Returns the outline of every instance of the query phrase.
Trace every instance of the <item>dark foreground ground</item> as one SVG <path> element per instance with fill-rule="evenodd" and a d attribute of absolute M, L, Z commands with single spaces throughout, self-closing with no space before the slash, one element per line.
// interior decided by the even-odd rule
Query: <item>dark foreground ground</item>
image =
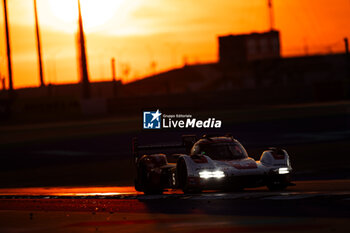
<path fill-rule="evenodd" d="M 211 117 L 223 120 L 223 127 L 219 130 L 173 130 L 143 131 L 141 118 L 115 118 L 72 122 L 25 125 L 0 125 L 0 233 L 26 232 L 194 232 L 322 232 L 350 232 L 349 221 L 350 179 L 350 103 L 344 102 L 314 105 L 282 106 L 252 109 L 191 113 L 202 120 Z M 289 152 L 294 171 L 293 178 L 297 185 L 284 192 L 268 192 L 266 188 L 248 190 L 238 193 L 228 193 L 212 192 L 196 195 L 185 195 L 178 191 L 170 191 L 164 195 L 144 196 L 134 192 L 131 187 L 120 187 L 133 184 L 134 168 L 131 155 L 131 138 L 138 135 L 140 144 L 179 142 L 182 134 L 194 134 L 201 135 L 205 133 L 226 134 L 228 131 L 245 145 L 251 157 L 258 159 L 265 148 L 271 146 L 283 147 Z M 131 193 L 124 193 L 128 188 Z"/>
<path fill-rule="evenodd" d="M 329 180 L 327 181 L 298 181 L 295 186 L 281 192 L 269 192 L 266 188 L 252 189 L 234 193 L 206 192 L 202 194 L 186 195 L 177 190 L 171 190 L 163 195 L 152 195 L 146 196 L 134 191 L 132 187 L 99 187 L 71 188 L 40 188 L 2 189 L 0 197 L 0 232 L 6 233 L 10 232 L 85 232 L 345 232 L 349 232 L 350 228 L 348 221 L 350 214 L 350 180 Z"/>
<path fill-rule="evenodd" d="M 0 218 L 7 220 L 0 228 L 3 233 L 22 232 L 32 232 L 43 233 L 50 232 L 54 233 L 69 232 L 75 233 L 90 232 L 149 232 L 214 233 L 221 232 L 228 233 L 232 232 L 239 233 L 247 232 L 306 233 L 326 233 L 336 232 L 345 233 L 349 232 L 348 218 L 325 218 L 302 216 L 291 217 L 269 216 L 209 215 L 204 213 L 190 214 L 179 214 L 145 213 L 108 213 L 104 212 L 100 213 L 72 212 L 47 212 L 35 211 L 31 212 L 25 211 L 0 211 Z M 285 208 L 289 207 L 281 205 Z M 233 205 L 236 203 L 229 203 Z"/>

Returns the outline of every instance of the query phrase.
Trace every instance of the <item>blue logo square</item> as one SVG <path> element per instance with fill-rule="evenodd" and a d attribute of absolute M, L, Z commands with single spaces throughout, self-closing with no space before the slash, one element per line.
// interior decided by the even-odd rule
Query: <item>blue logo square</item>
<path fill-rule="evenodd" d="M 161 129 L 161 114 L 163 114 L 159 112 L 159 110 L 155 111 L 144 111 L 143 114 L 143 129 Z"/>

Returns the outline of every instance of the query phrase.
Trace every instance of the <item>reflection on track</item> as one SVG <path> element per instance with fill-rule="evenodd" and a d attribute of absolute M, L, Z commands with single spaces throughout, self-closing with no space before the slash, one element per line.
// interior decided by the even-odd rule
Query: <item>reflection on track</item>
<path fill-rule="evenodd" d="M 295 187 L 291 187 L 282 192 L 271 192 L 264 188 L 248 189 L 241 192 L 233 192 L 229 193 L 214 191 L 204 192 L 200 194 L 183 194 L 181 190 L 168 190 L 161 195 L 143 195 L 143 193 L 136 191 L 133 186 L 119 187 L 61 187 L 39 188 L 20 188 L 0 189 L 0 199 L 23 199 L 37 199 L 94 199 L 135 199 L 144 200 L 167 199 L 181 199 L 204 200 L 223 200 L 246 199 L 280 200 L 292 200 L 316 198 L 330 198 L 350 200 L 350 180 L 329 180 L 325 181 L 299 181 Z"/>
<path fill-rule="evenodd" d="M 151 195 L 121 195 L 107 194 L 99 195 L 101 194 L 65 195 L 0 195 L 0 200 L 3 199 L 110 199 L 129 200 L 133 199 L 142 200 L 206 200 L 240 200 L 238 199 L 247 200 L 257 199 L 262 200 L 290 200 L 313 199 L 324 199 L 343 200 L 350 201 L 350 192 L 324 193 L 320 193 L 314 192 L 310 193 L 288 192 L 268 192 L 262 193 L 248 192 L 243 193 L 213 193 L 191 194 L 173 194 Z"/>
<path fill-rule="evenodd" d="M 281 192 L 270 192 L 266 188 L 250 189 L 240 192 L 225 193 L 221 192 L 207 192 L 192 195 L 184 194 L 179 190 L 171 190 L 161 195 L 145 195 L 135 191 L 133 187 L 108 187 L 40 188 L 0 189 L 0 232 L 8 233 L 19 232 L 36 232 L 40 233 L 53 232 L 182 232 L 187 233 L 246 232 L 306 232 L 310 233 L 335 232 L 350 232 L 348 221 L 350 214 L 350 199 L 349 180 L 336 181 L 310 181 L 296 182 L 296 186 Z"/>
<path fill-rule="evenodd" d="M 143 193 L 137 192 L 131 185 L 126 187 L 47 187 L 41 188 L 43 187 L 35 188 L 20 188 L 0 189 L 0 195 L 26 196 L 46 196 L 44 195 L 53 196 L 108 196 L 131 195 L 137 195 Z"/>

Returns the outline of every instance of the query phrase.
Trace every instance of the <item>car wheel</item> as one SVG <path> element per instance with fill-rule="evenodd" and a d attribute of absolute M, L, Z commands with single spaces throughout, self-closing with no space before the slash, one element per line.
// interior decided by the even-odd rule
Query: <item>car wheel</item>
<path fill-rule="evenodd" d="M 137 187 L 135 184 L 135 188 L 139 191 L 139 190 L 145 192 L 143 193 L 147 195 L 156 194 L 161 194 L 163 193 L 163 189 L 160 189 L 162 188 L 152 186 L 150 178 L 150 175 L 145 165 L 141 163 L 138 172 L 138 180 L 134 183 L 137 183 Z"/>
<path fill-rule="evenodd" d="M 274 175 L 276 176 L 271 176 L 267 184 L 268 189 L 271 191 L 281 191 L 285 190 L 290 182 L 290 176 L 288 175 Z"/>

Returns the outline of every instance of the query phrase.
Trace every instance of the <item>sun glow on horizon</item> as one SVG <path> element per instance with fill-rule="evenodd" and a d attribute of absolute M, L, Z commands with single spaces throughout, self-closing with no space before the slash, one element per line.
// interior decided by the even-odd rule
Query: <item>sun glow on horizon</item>
<path fill-rule="evenodd" d="M 81 9 L 83 18 L 84 26 L 87 30 L 90 30 L 98 27 L 104 24 L 108 21 L 113 18 L 118 8 L 122 5 L 125 0 L 81 0 Z M 57 19 L 65 23 L 73 24 L 77 21 L 78 17 L 78 6 L 77 1 L 67 0 L 49 0 L 50 10 Z"/>

